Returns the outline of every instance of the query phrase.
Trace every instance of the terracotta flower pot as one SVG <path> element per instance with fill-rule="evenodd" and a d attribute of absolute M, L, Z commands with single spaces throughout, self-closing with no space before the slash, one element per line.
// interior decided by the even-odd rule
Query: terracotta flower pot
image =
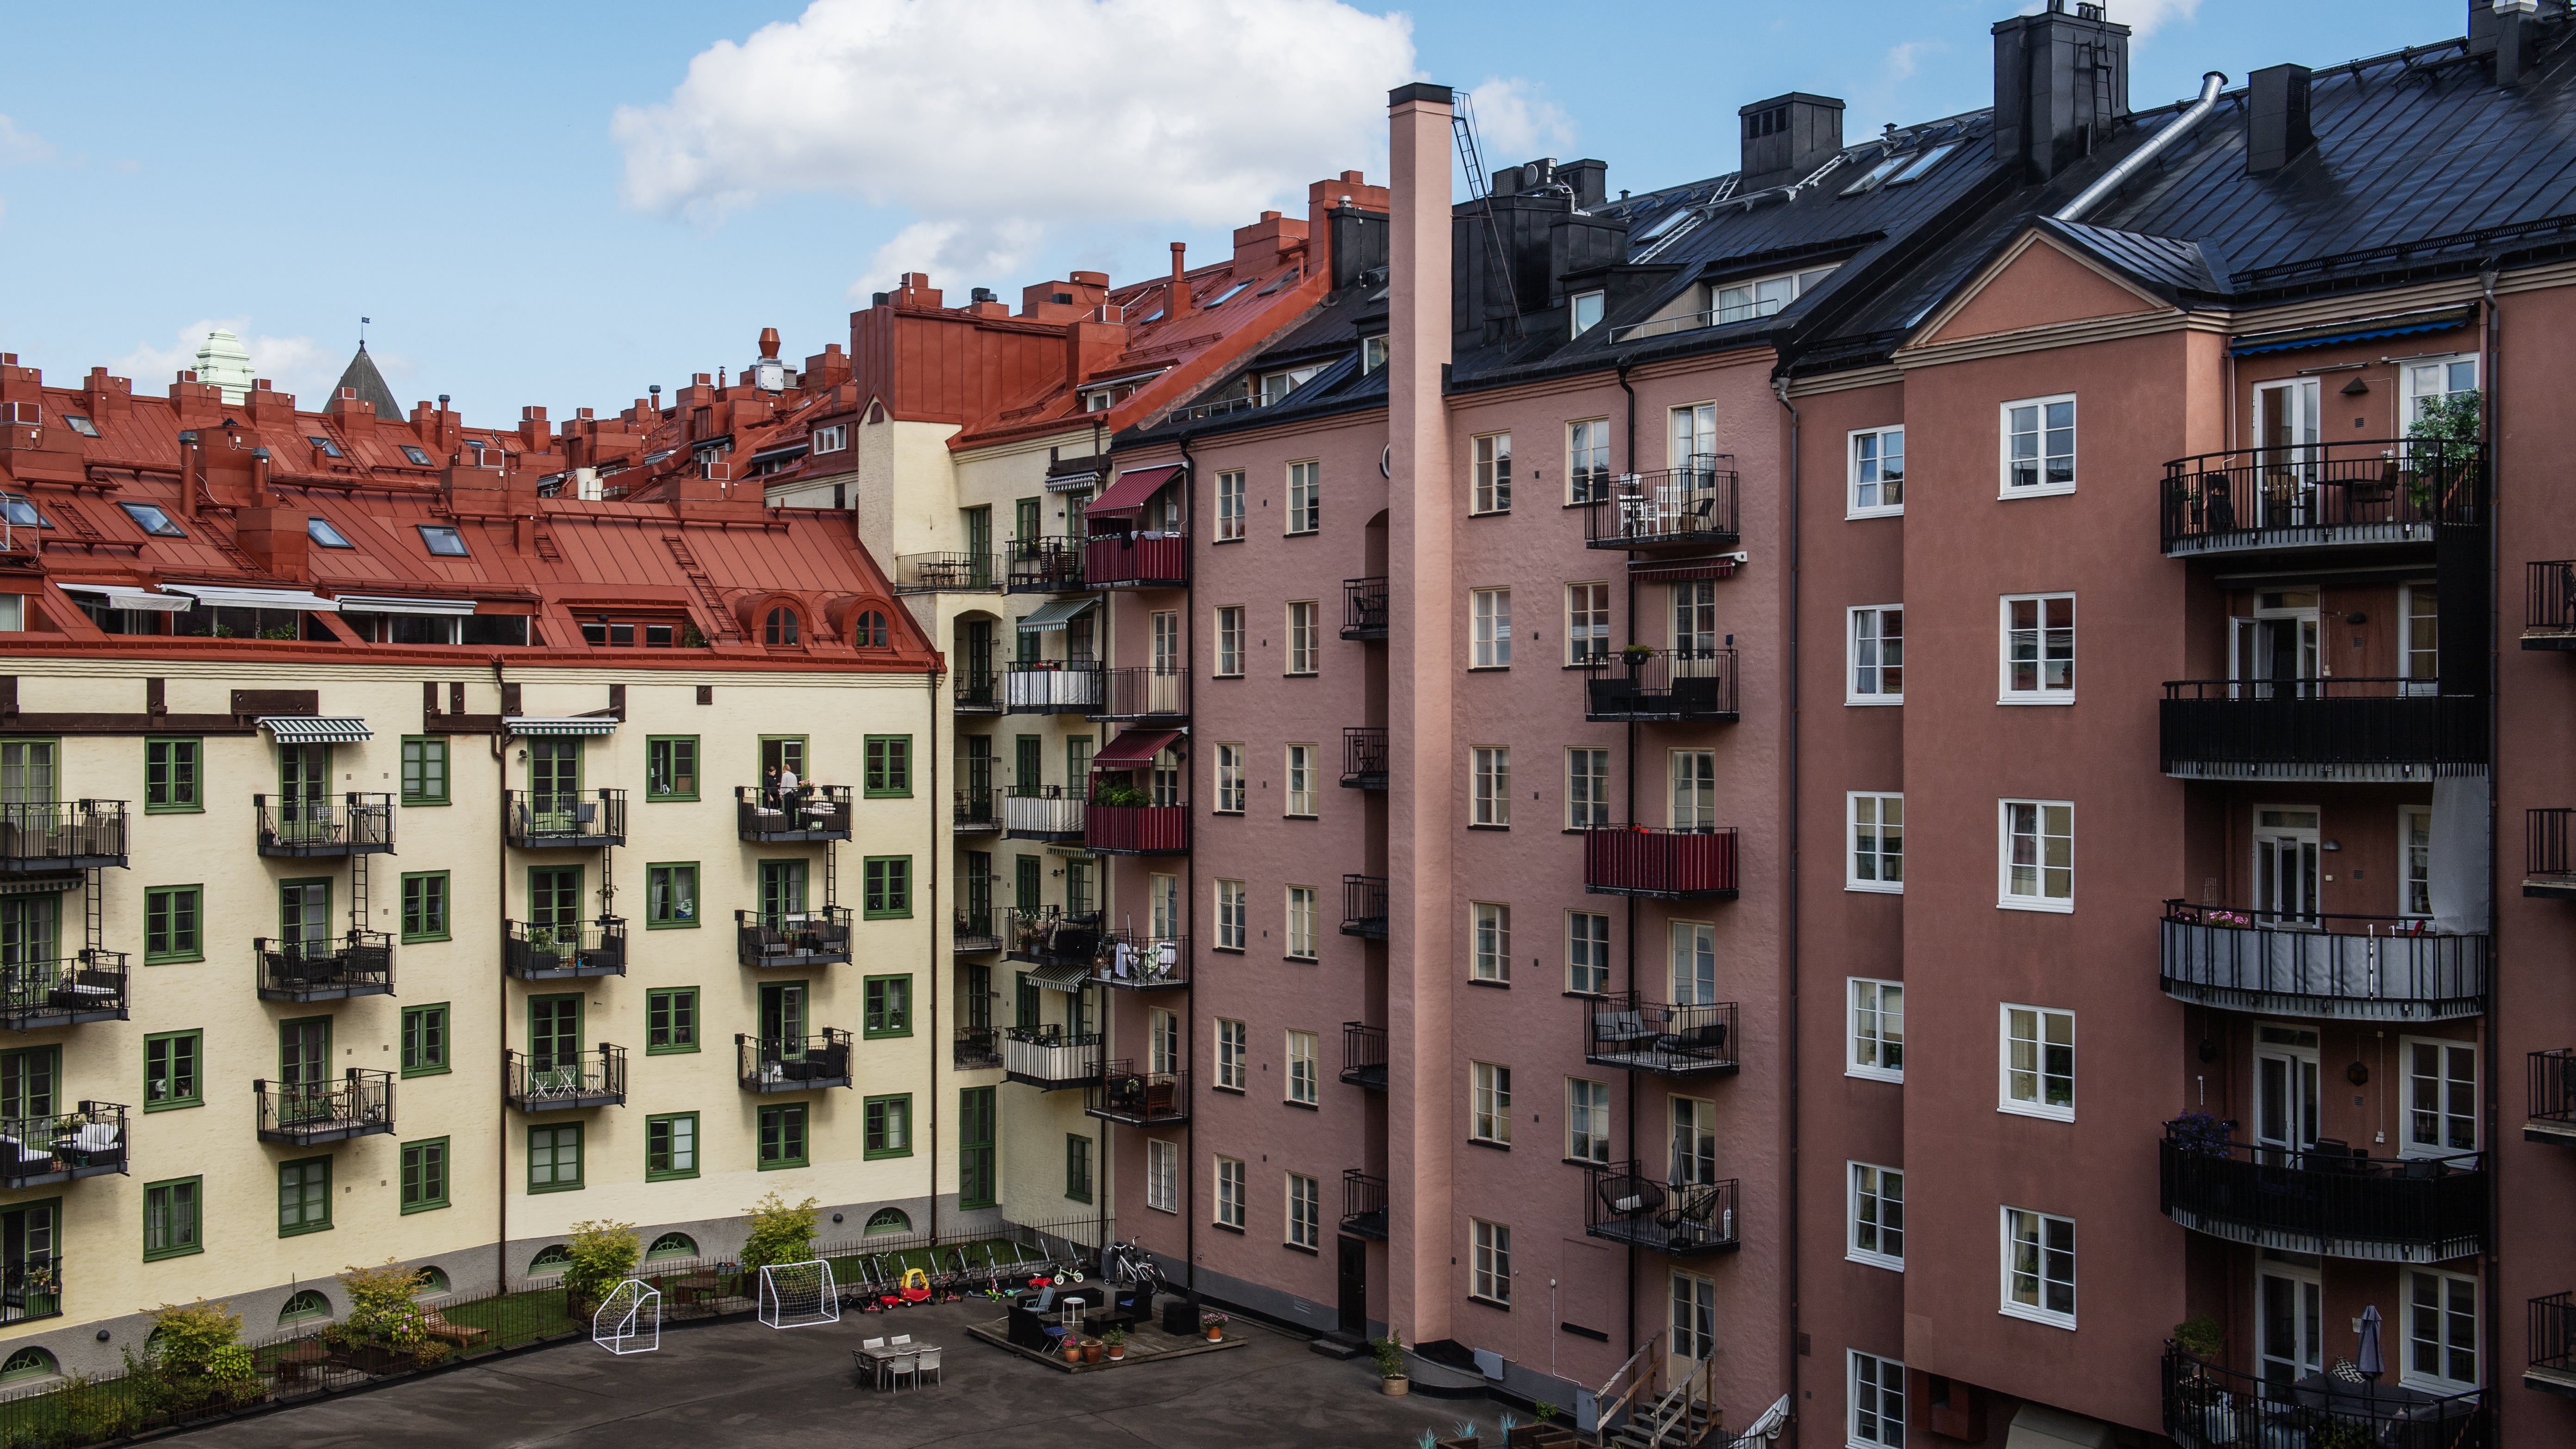
<path fill-rule="evenodd" d="M 1114 1361 L 1123 1359 L 1126 1350 L 1124 1344 L 1107 1346 L 1107 1357 Z"/>
<path fill-rule="evenodd" d="M 1065 1348 L 1064 1353 L 1065 1358 L 1068 1363 L 1080 1363 L 1082 1356 L 1082 1351 L 1079 1345 L 1074 1343 L 1068 1343 Z"/>
<path fill-rule="evenodd" d="M 1207 1327 L 1206 1334 L 1207 1339 L 1212 1342 L 1222 1341 L 1223 1329 L 1221 1325 L 1212 1325 Z"/>
<path fill-rule="evenodd" d="M 1101 1362 L 1104 1352 L 1104 1346 L 1095 1342 L 1084 1345 L 1082 1352 L 1083 1362 L 1095 1364 Z"/>

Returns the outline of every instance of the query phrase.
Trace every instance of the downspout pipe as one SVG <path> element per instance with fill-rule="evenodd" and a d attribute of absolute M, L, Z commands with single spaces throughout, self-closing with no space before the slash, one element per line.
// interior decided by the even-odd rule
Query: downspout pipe
<path fill-rule="evenodd" d="M 1626 418 L 1622 462 L 1624 471 L 1631 476 L 1638 472 L 1636 456 L 1636 395 L 1627 378 L 1635 357 L 1623 356 L 1617 365 L 1616 382 L 1626 397 Z M 1637 1353 L 1637 1282 L 1640 1250 L 1633 1242 L 1627 1246 L 1624 1281 L 1626 1346 L 1630 1359 Z M 1632 895 L 1625 902 L 1623 927 L 1628 987 L 1637 988 L 1636 901 Z M 1624 1115 L 1626 1152 L 1631 1162 L 1639 1158 L 1636 1136 L 1639 1096 L 1636 1072 L 1627 1073 L 1628 1098 Z M 1636 727 L 1632 721 L 1626 728 L 1628 752 L 1624 799 L 1627 818 L 1633 822 L 1635 813 Z M 1636 643 L 1636 586 L 1632 570 L 1627 572 L 1626 631 L 1629 643 Z"/>
<path fill-rule="evenodd" d="M 1774 396 L 1788 414 L 1790 438 L 1788 478 L 1788 581 L 1786 661 L 1786 888 L 1789 905 L 1784 925 L 1787 1102 L 1784 1230 L 1786 1239 L 1789 1342 L 1784 1346 L 1792 1414 L 1789 1429 L 1792 1449 L 1803 1441 L 1796 1406 L 1802 1402 L 1799 1348 L 1802 1303 L 1800 1289 L 1800 1107 L 1801 1103 L 1800 942 L 1800 724 L 1799 695 L 1801 631 L 1800 591 L 1802 586 L 1801 418 L 1789 395 L 1789 379 L 1785 371 L 1774 376 Z"/>
<path fill-rule="evenodd" d="M 1185 1232 L 1181 1282 L 1194 1305 L 1197 1296 L 1195 1237 L 1195 1177 L 1197 1154 L 1195 1142 L 1196 1092 L 1205 1071 L 1192 1074 L 1189 1100 L 1183 1104 L 1190 1117 L 1182 1126 L 1186 1148 L 1181 1173 L 1180 1191 Z M 1185 526 L 1195 549 L 1213 538 L 1201 532 L 1196 468 L 1189 449 L 1190 435 L 1185 428 L 1175 435 L 1183 466 L 1182 485 L 1188 504 Z M 1195 583 L 1200 568 L 1194 560 L 1185 592 L 1185 627 L 1189 641 L 1187 657 L 1195 657 Z M 1197 1034 L 1195 983 L 1186 995 L 1184 1029 L 1191 1054 L 1196 1054 Z M 1193 851 L 1186 859 L 1187 915 L 1196 909 L 1196 855 Z M 1367 1338 L 1365 1316 L 1355 1336 Z M 1186 296 L 1186 285 L 1175 283 L 1176 295 Z M 1151 1174 L 1149 1145 L 1147 1171 L 1149 1183 Z M 1215 510 L 1211 509 L 1208 522 L 1212 525 Z M 1352 1326 L 1337 1325 L 1347 1331 Z M 1196 739 L 1190 741 L 1195 752 Z"/>
<path fill-rule="evenodd" d="M 2214 109 L 2228 78 L 2216 70 L 2205 72 L 2200 97 L 2171 123 L 2114 166 L 2068 204 L 2053 214 L 2053 220 L 2074 223 L 2115 192 L 2132 176 L 2194 130 Z"/>
<path fill-rule="evenodd" d="M 2491 257 L 2479 275 L 2483 303 L 2482 416 L 2485 473 L 2481 523 L 2486 529 L 2488 642 L 2487 681 L 2488 880 L 2486 962 L 2488 992 L 2484 1030 L 2489 1062 L 2497 1060 L 2503 1006 L 2500 925 L 2493 884 L 2498 878 L 2500 844 L 2497 831 L 2502 759 L 2500 733 L 2500 500 L 2502 472 L 2498 456 L 2501 434 L 2499 397 L 2500 325 L 2496 295 L 2499 266 Z M 2501 1264 L 2501 1201 L 2504 1185 L 2499 1170 L 2494 1189 L 2487 1194 L 2487 1250 L 2484 1267 L 2484 1328 L 2489 1344 L 2504 1342 Z M 2491 1069 L 2485 1073 L 2483 1112 L 2487 1142 L 2500 1141 L 2501 1109 L 2499 1073 Z M 2504 1395 L 2496 1404 L 2498 1442 L 2503 1442 Z"/>
<path fill-rule="evenodd" d="M 509 815 L 508 735 L 506 722 L 491 734 L 491 751 L 496 767 L 496 797 L 498 808 L 494 830 L 498 949 L 502 960 L 508 959 L 508 879 L 507 826 Z M 505 1294 L 508 1290 L 509 1271 L 508 1234 L 510 1120 L 505 1092 L 500 1100 L 496 1136 L 496 1287 Z M 510 1004 L 505 975 L 502 988 L 496 992 L 496 1016 L 501 1072 L 506 1083 Z M 497 688 L 506 698 L 507 684 L 504 660 L 496 653 L 489 660 Z"/>

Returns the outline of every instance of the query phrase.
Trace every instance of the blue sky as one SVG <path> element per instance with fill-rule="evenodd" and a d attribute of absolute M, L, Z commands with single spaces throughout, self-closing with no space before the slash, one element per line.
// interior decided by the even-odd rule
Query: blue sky
<path fill-rule="evenodd" d="M 1207 260 L 1263 205 L 1302 210 L 1304 182 L 1356 166 L 1383 180 L 1385 83 L 1416 74 L 1476 91 L 1494 163 L 1550 154 L 1606 159 L 1611 187 L 1644 190 L 1733 169 L 1736 106 L 1791 88 L 1845 97 L 1847 137 L 1984 106 L 1991 91 L 1990 25 L 2018 0 L 1816 0 L 1812 3 L 1420 3 L 1401 11 L 1322 0 L 832 0 L 690 0 L 686 3 L 184 6 L 26 7 L 12 12 L 0 73 L 0 347 L 66 382 L 103 363 L 158 393 L 213 321 L 242 331 L 262 371 L 316 406 L 369 315 L 371 344 L 404 402 L 449 392 L 475 421 L 509 421 L 521 404 L 612 409 L 697 371 L 742 364 L 764 324 L 780 327 L 791 358 L 847 338 L 846 314 L 895 270 L 924 266 L 954 295 L 1102 266 L 1119 282 L 1165 269 L 1171 239 Z M 2345 60 L 2460 34 L 2465 0 L 2111 0 L 2111 18 L 2136 25 L 2132 102 L 2143 107 L 2192 94 L 2203 70 Z"/>

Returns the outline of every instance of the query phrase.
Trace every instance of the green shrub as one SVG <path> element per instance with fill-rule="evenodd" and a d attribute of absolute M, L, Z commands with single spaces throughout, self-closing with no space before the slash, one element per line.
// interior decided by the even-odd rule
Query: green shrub
<path fill-rule="evenodd" d="M 415 1301 L 424 1275 L 389 1258 L 383 1267 L 367 1269 L 347 1267 L 339 1277 L 350 1298 L 350 1309 L 340 1329 L 339 1345 L 346 1347 L 359 1343 L 373 1343 L 404 1351 L 415 1350 L 428 1340 L 427 1312 Z"/>
<path fill-rule="evenodd" d="M 774 1189 L 745 1213 L 750 1232 L 739 1263 L 746 1274 L 768 1265 L 806 1261 L 812 1257 L 818 1216 L 818 1200 L 808 1196 L 802 1203 L 788 1204 Z"/>
<path fill-rule="evenodd" d="M 2217 1320 L 2210 1315 L 2198 1315 L 2177 1324 L 2173 1331 L 2173 1340 L 2177 1348 L 2197 1359 L 2207 1360 L 2216 1357 L 2223 1347 L 2223 1332 Z"/>
<path fill-rule="evenodd" d="M 566 1247 L 571 1263 L 562 1276 L 562 1284 L 571 1298 L 588 1303 L 598 1303 L 633 1273 L 642 1251 L 633 1224 L 606 1220 L 593 1220 L 574 1224 Z"/>

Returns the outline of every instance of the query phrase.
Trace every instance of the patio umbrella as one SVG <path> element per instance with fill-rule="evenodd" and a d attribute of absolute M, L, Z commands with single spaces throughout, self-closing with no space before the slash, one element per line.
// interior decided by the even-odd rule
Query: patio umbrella
<path fill-rule="evenodd" d="M 2381 1343 L 2381 1314 L 2375 1305 L 2367 1305 L 2361 1318 L 2359 1355 L 2357 1367 L 2361 1374 L 2375 1383 L 2384 1371 Z"/>

